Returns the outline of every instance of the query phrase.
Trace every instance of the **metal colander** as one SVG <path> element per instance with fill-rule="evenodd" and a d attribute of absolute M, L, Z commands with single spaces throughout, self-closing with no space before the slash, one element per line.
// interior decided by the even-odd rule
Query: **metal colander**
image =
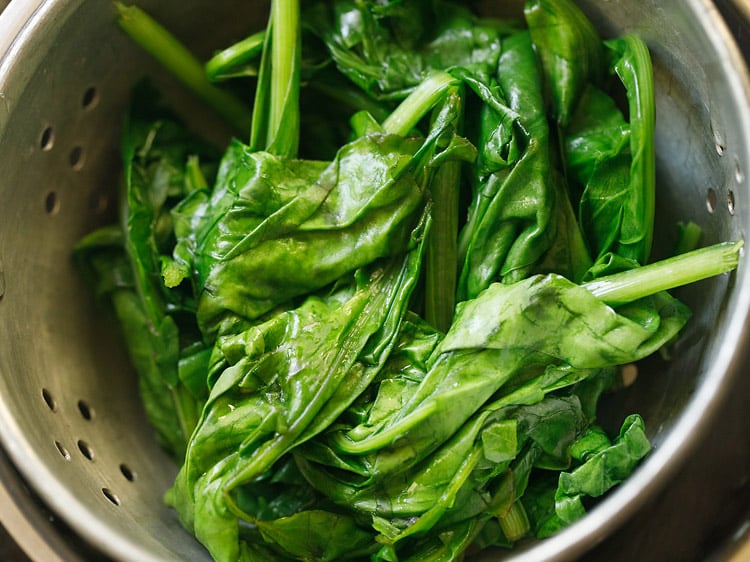
<path fill-rule="evenodd" d="M 154 560 L 209 560 L 203 548 L 181 529 L 173 512 L 161 500 L 177 469 L 159 448 L 143 415 L 134 378 L 113 320 L 96 304 L 71 262 L 71 247 L 82 235 L 111 220 L 115 212 L 119 125 L 131 86 L 148 72 L 179 107 L 197 117 L 200 128 L 220 138 L 225 133 L 116 28 L 113 4 L 100 0 L 12 0 L 0 17 L 0 445 L 34 496 L 85 548 L 86 556 L 143 562 Z M 713 4 L 705 0 L 584 0 L 579 3 L 606 36 L 629 31 L 644 37 L 652 49 L 656 76 L 658 207 L 656 251 L 671 247 L 677 221 L 693 221 L 704 227 L 704 243 L 744 238 L 750 226 L 750 111 L 746 68 Z M 557 536 L 513 553 L 485 553 L 481 560 L 568 560 L 579 556 L 623 524 L 687 462 L 700 436 L 710 427 L 744 363 L 750 292 L 747 267 L 742 262 L 738 271 L 682 290 L 679 295 L 696 313 L 670 361 L 644 365 L 634 386 L 607 397 L 605 418 L 619 419 L 636 410 L 644 416 L 656 449 L 632 477 L 578 523 Z M 138 2 L 204 57 L 265 22 L 266 5 L 262 2 L 145 0 Z M 31 541 L 25 547 L 36 559 L 72 559 L 67 550 Z M 479 3 L 490 12 L 497 2 Z"/>

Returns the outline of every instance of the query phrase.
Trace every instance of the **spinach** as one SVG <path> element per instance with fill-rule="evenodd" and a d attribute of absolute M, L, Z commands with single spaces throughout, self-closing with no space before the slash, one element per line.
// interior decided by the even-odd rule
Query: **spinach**
<path fill-rule="evenodd" d="M 541 80 L 529 32 L 519 32 L 506 39 L 497 72 L 497 84 L 488 95 L 494 94 L 495 104 L 488 104 L 482 123 L 482 136 L 478 141 L 484 148 L 469 216 L 462 238 L 463 263 L 459 288 L 460 300 L 474 298 L 494 281 L 503 280 L 510 283 L 524 278 L 534 271 L 534 267 L 551 245 L 555 230 L 553 222 L 555 190 L 551 164 L 549 127 L 543 105 Z M 495 99 L 501 92 L 506 99 Z"/>
<path fill-rule="evenodd" d="M 654 107 L 653 73 L 648 47 L 633 34 L 602 42 L 591 24 L 571 0 L 536 0 L 526 4 L 525 14 L 543 69 L 546 99 L 563 144 L 563 170 L 570 182 L 571 199 L 579 208 L 579 221 L 589 252 L 595 263 L 586 275 L 590 277 L 648 262 L 653 235 L 655 190 Z M 612 74 L 616 75 L 627 100 L 627 120 L 616 103 L 621 94 L 605 79 Z"/>
<path fill-rule="evenodd" d="M 528 0 L 524 7 L 524 16 L 537 51 L 544 76 L 544 91 L 551 119 L 563 127 L 567 126 L 572 113 L 579 103 L 580 98 L 589 83 L 597 84 L 603 79 L 604 63 L 604 48 L 601 38 L 593 25 L 572 0 Z"/>
<path fill-rule="evenodd" d="M 329 426 L 375 375 L 391 347 L 418 271 L 420 251 L 418 246 L 403 258 L 356 274 L 353 286 L 342 286 L 329 295 L 308 298 L 300 307 L 290 310 L 223 342 L 228 365 L 216 380 L 188 449 L 186 460 L 171 498 L 186 526 L 193 526 L 196 534 L 218 559 L 236 559 L 236 554 L 224 556 L 218 553 L 237 548 L 237 514 L 227 504 L 233 489 L 264 475 L 281 456 Z"/>
<path fill-rule="evenodd" d="M 370 420 L 346 432 L 334 445 L 343 451 L 354 454 L 379 453 L 371 470 L 384 472 L 405 467 L 420 460 L 420 452 L 439 444 L 458 429 L 470 414 L 487 402 L 503 385 L 523 371 L 526 378 L 534 367 L 542 371 L 550 366 L 569 365 L 574 368 L 597 369 L 624 363 L 625 358 L 636 360 L 650 354 L 672 338 L 684 323 L 685 313 L 667 306 L 663 306 L 663 317 L 649 318 L 644 327 L 638 314 L 635 321 L 611 315 L 611 309 L 595 298 L 583 287 L 572 285 L 560 276 L 534 276 L 513 285 L 494 284 L 475 299 L 461 304 L 450 330 L 431 357 L 427 374 L 414 393 L 395 415 L 388 417 L 385 424 Z M 385 454 L 392 449 L 398 451 L 402 435 L 409 454 L 391 461 L 395 454 Z M 435 424 L 431 418 L 434 412 L 441 412 L 442 424 Z M 551 341 L 547 333 L 555 333 L 559 336 Z M 662 331 L 651 333 L 656 326 Z"/>
<path fill-rule="evenodd" d="M 575 112 L 565 139 L 570 176 L 576 182 L 584 186 L 580 200 L 580 222 L 585 225 L 586 238 L 597 265 L 609 261 L 613 255 L 642 265 L 648 261 L 653 235 L 655 188 L 653 131 L 654 123 L 653 81 L 651 77 L 651 64 L 646 47 L 641 40 L 632 35 L 605 43 L 613 51 L 612 69 L 621 79 L 626 88 L 629 122 L 626 122 L 611 96 L 592 86 L 584 93 Z"/>
<path fill-rule="evenodd" d="M 482 76 L 493 74 L 501 49 L 499 38 L 516 27 L 510 22 L 497 22 L 478 18 L 466 7 L 459 3 L 442 1 L 430 2 L 420 1 L 352 2 L 348 0 L 339 0 L 332 2 L 318 3 L 308 9 L 310 28 L 325 44 L 333 61 L 341 73 L 362 89 L 377 99 L 392 100 L 402 99 L 432 71 L 460 67 Z"/>
<path fill-rule="evenodd" d="M 266 27 L 215 53 L 205 65 L 140 8 L 117 5 L 120 27 L 241 134 L 216 148 L 195 135 L 145 84 L 135 89 L 124 129 L 121 221 L 84 236 L 73 253 L 98 298 L 112 306 L 138 377 L 145 410 L 161 442 L 181 468 L 165 500 L 216 560 L 300 560 L 445 561 L 461 559 L 469 548 L 510 547 L 529 536 L 545 538 L 584 516 L 587 506 L 629 476 L 651 449 L 645 425 L 638 413 L 624 417 L 619 435 L 610 437 L 597 423 L 600 396 L 616 389 L 620 368 L 666 348 L 689 322 L 690 310 L 668 292 L 676 287 L 735 269 L 743 243 L 728 242 L 697 249 L 700 227 L 684 224 L 675 256 L 649 264 L 654 222 L 654 92 L 648 48 L 632 34 L 604 40 L 571 0 L 527 0 L 523 21 L 481 18 L 460 3 L 444 0 L 326 1 L 272 0 Z M 229 93 L 249 84 L 255 88 L 252 112 Z"/>

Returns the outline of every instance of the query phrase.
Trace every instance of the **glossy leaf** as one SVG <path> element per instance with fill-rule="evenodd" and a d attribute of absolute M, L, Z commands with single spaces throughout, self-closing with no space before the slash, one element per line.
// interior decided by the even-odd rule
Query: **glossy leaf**
<path fill-rule="evenodd" d="M 452 2 L 362 2 L 338 1 L 329 6 L 319 3 L 311 13 L 311 26 L 325 43 L 339 71 L 375 98 L 400 99 L 425 79 L 432 71 L 461 67 L 483 76 L 493 73 L 500 51 L 499 38 L 505 30 L 478 20 L 465 6 Z"/>
<path fill-rule="evenodd" d="M 603 79 L 605 67 L 604 49 L 601 38 L 591 22 L 572 0 L 527 0 L 524 9 L 525 18 L 543 69 L 545 96 L 548 102 L 552 119 L 565 128 L 582 95 L 589 83 L 597 84 Z"/>
<path fill-rule="evenodd" d="M 541 79 L 529 34 L 519 33 L 506 39 L 497 74 L 498 89 L 505 97 L 496 104 L 500 109 L 506 103 L 508 108 L 489 115 L 497 128 L 486 127 L 496 153 L 491 156 L 485 155 L 485 161 L 491 159 L 501 164 L 486 176 L 479 176 L 461 243 L 463 262 L 458 286 L 459 300 L 474 298 L 494 281 L 515 282 L 529 275 L 551 245 L 555 230 L 554 220 L 555 189 L 550 149 L 549 130 L 543 103 Z M 480 139 L 480 144 L 485 147 L 485 139 Z"/>

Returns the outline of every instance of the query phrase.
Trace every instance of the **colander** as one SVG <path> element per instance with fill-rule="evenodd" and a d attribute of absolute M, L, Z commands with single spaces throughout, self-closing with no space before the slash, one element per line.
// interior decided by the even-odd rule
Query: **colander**
<path fill-rule="evenodd" d="M 148 73 L 179 109 L 189 113 L 206 133 L 221 139 L 227 134 L 116 28 L 114 6 L 107 0 L 12 0 L 0 17 L 0 445 L 18 474 L 49 515 L 62 523 L 80 545 L 75 556 L 142 562 L 162 560 L 210 560 L 205 550 L 186 533 L 161 499 L 178 469 L 159 448 L 144 417 L 134 377 L 112 318 L 98 306 L 72 264 L 71 247 L 83 234 L 114 219 L 118 167 L 118 129 L 132 84 Z M 606 37 L 632 31 L 648 41 L 654 58 L 657 104 L 656 148 L 658 185 L 656 254 L 672 246 L 677 221 L 696 221 L 704 230 L 704 244 L 744 238 L 750 226 L 750 114 L 748 74 L 742 59 L 713 3 L 703 0 L 581 0 L 579 4 Z M 644 415 L 655 449 L 634 475 L 579 522 L 553 538 L 510 552 L 488 552 L 473 560 L 574 560 L 621 526 L 685 464 L 716 416 L 745 364 L 750 290 L 744 260 L 736 272 L 696 284 L 677 293 L 695 312 L 670 361 L 657 360 L 643 366 L 635 385 L 607 397 L 603 422 L 636 411 Z M 190 45 L 201 58 L 265 23 L 266 5 L 260 1 L 139 0 L 140 4 Z M 37 560 L 73 559 L 71 552 L 48 541 L 42 548 L 31 540 L 26 549 Z M 500 2 L 479 2 L 481 10 L 492 12 Z"/>

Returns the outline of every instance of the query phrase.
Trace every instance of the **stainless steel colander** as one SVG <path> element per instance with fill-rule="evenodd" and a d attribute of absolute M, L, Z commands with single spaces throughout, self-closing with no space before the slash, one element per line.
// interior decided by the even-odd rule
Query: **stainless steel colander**
<path fill-rule="evenodd" d="M 143 415 L 134 378 L 112 320 L 97 306 L 71 263 L 71 247 L 82 235 L 113 218 L 118 168 L 118 128 L 131 85 L 149 72 L 180 108 L 193 114 L 209 135 L 225 134 L 114 26 L 114 6 L 107 0 L 12 0 L 0 17 L 0 443 L 11 464 L 43 507 L 81 542 L 76 554 L 46 537 L 30 537 L 25 545 L 33 558 L 71 560 L 80 555 L 141 562 L 161 560 L 208 560 L 207 554 L 182 528 L 161 500 L 177 469 L 160 450 Z M 750 226 L 750 86 L 745 65 L 714 5 L 706 0 L 581 0 L 580 4 L 606 36 L 629 31 L 644 37 L 652 49 L 656 71 L 658 200 L 657 251 L 672 244 L 677 220 L 691 220 L 703 226 L 705 243 L 744 238 Z M 607 399 L 607 415 L 616 420 L 635 410 L 643 414 L 656 448 L 632 478 L 577 524 L 553 538 L 512 553 L 485 553 L 480 560 L 573 560 L 621 526 L 685 464 L 716 416 L 745 363 L 750 290 L 747 268 L 743 262 L 735 274 L 700 283 L 678 293 L 695 314 L 670 363 L 644 367 L 635 385 Z M 203 57 L 265 22 L 263 2 L 144 0 L 139 3 L 184 39 Z M 10 507 L 0 513 L 0 521 L 19 510 L 11 497 L 0 495 Z M 496 10 L 495 2 L 485 1 L 482 9 Z"/>

